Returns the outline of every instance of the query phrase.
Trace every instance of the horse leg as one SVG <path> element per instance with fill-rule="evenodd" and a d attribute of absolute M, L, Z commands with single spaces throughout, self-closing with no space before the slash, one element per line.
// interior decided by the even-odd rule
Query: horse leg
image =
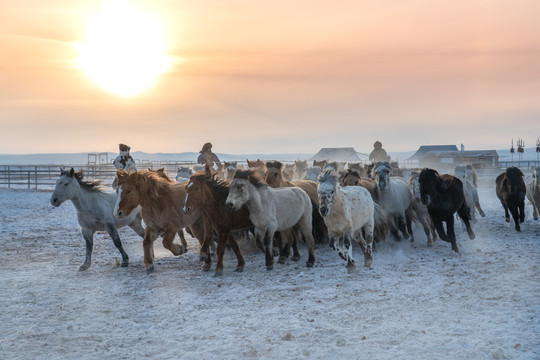
<path fill-rule="evenodd" d="M 519 232 L 521 231 L 520 226 L 518 207 L 519 206 L 513 206 L 509 209 L 510 211 L 515 224 L 515 230 Z"/>
<path fill-rule="evenodd" d="M 405 214 L 400 214 L 397 218 L 398 226 L 400 231 L 402 232 L 404 239 L 408 239 L 409 237 L 406 226 L 406 218 Z"/>
<path fill-rule="evenodd" d="M 265 249 L 265 262 L 267 270 L 272 270 L 273 268 L 273 241 L 274 233 L 271 232 L 267 230 L 265 233 L 263 242 Z"/>
<path fill-rule="evenodd" d="M 396 225 L 397 220 L 396 217 L 389 217 L 389 218 L 387 221 L 389 228 L 390 231 L 394 238 L 394 241 L 399 241 L 401 240 L 399 235 L 397 226 Z"/>
<path fill-rule="evenodd" d="M 181 247 L 182 245 L 181 254 L 183 254 L 187 252 L 187 244 L 184 233 L 183 229 L 180 229 L 178 232 L 179 237 L 181 241 Z"/>
<path fill-rule="evenodd" d="M 466 204 L 465 201 L 462 206 L 458 209 L 458 215 L 463 221 L 466 227 L 467 232 L 470 239 L 472 240 L 476 237 L 471 227 L 470 222 L 470 218 L 466 216 L 469 214 L 469 209 Z"/>
<path fill-rule="evenodd" d="M 85 241 L 86 247 L 86 257 L 84 263 L 80 266 L 79 271 L 83 271 L 87 270 L 90 266 L 91 264 L 91 260 L 93 249 L 93 241 L 94 231 L 90 229 L 86 228 L 82 228 L 82 234 Z"/>
<path fill-rule="evenodd" d="M 115 226 L 112 224 L 107 224 L 106 229 L 107 232 L 112 239 L 114 244 L 121 254 L 122 258 L 122 262 L 121 267 L 127 267 L 129 263 L 129 259 L 127 254 L 124 250 L 117 230 Z"/>
<path fill-rule="evenodd" d="M 165 248 L 169 250 L 170 250 L 173 255 L 177 256 L 182 254 L 182 248 L 179 244 L 173 243 L 173 242 L 176 232 L 175 232 L 168 230 L 163 234 L 163 238 L 162 243 Z"/>
<path fill-rule="evenodd" d="M 476 202 L 475 206 L 481 216 L 481 217 L 485 217 L 486 216 L 479 202 L 480 201 Z"/>
<path fill-rule="evenodd" d="M 438 234 L 440 239 L 447 242 L 450 242 L 446 234 L 441 220 L 436 220 L 438 221 L 433 221 L 434 225 L 435 228 Z"/>
<path fill-rule="evenodd" d="M 510 223 L 510 219 L 509 210 L 506 204 L 506 203 L 501 201 L 502 204 L 505 211 L 505 218 L 506 222 Z"/>
<path fill-rule="evenodd" d="M 431 230 L 428 221 L 425 216 L 421 216 L 420 219 L 422 226 L 427 238 L 427 246 L 429 247 L 433 246 L 433 242 L 431 238 Z"/>
<path fill-rule="evenodd" d="M 242 255 L 239 247 L 234 236 L 230 233 L 229 232 L 228 242 L 231 248 L 235 254 L 237 258 L 237 265 L 234 271 L 237 272 L 243 272 L 245 264 L 245 261 Z"/>
<path fill-rule="evenodd" d="M 218 235 L 218 245 L 216 250 L 217 256 L 217 261 L 215 271 L 215 276 L 219 276 L 223 275 L 223 259 L 226 246 L 228 239 L 229 233 L 230 232 L 225 230 L 221 230 Z"/>
<path fill-rule="evenodd" d="M 308 259 L 306 263 L 306 267 L 313 267 L 315 262 L 314 251 L 315 244 L 315 240 L 313 236 L 310 221 L 311 223 L 311 218 L 307 217 L 303 217 L 303 218 L 300 222 L 298 230 L 299 230 L 296 237 L 298 240 L 302 235 L 307 246 L 308 252 Z M 295 252 L 298 252 L 297 248 Z M 300 257 L 298 253 L 298 258 Z"/>
<path fill-rule="evenodd" d="M 344 250 L 345 256 L 347 263 L 346 267 L 348 271 L 348 273 L 353 273 L 356 267 L 355 262 L 352 256 L 352 252 L 351 235 L 349 234 L 345 234 L 344 239 Z M 359 237 L 363 236 L 360 233 Z M 363 237 L 362 240 L 363 242 Z"/>
<path fill-rule="evenodd" d="M 281 232 L 276 232 L 274 236 L 274 241 L 279 241 L 278 243 L 279 255 L 278 259 L 278 263 L 283 264 L 285 264 L 290 252 L 290 250 L 292 239 L 292 235 L 290 231 L 279 231 Z"/>
<path fill-rule="evenodd" d="M 523 202 L 520 202 L 519 207 L 520 217 L 519 219 L 522 224 L 524 222 L 525 214 L 524 208 L 525 206 L 525 201 L 521 201 Z"/>
<path fill-rule="evenodd" d="M 457 252 L 458 254 L 459 252 L 457 245 L 456 238 L 454 230 L 454 218 L 453 214 L 449 216 L 448 216 L 446 220 L 447 226 L 447 233 L 449 241 L 451 242 L 452 250 Z"/>
<path fill-rule="evenodd" d="M 145 234 L 145 230 L 141 223 L 142 220 L 140 214 L 137 214 L 137 215 L 135 218 L 128 226 L 136 232 L 142 238 L 144 238 Z"/>
<path fill-rule="evenodd" d="M 153 262 L 154 258 L 153 243 L 160 233 L 154 231 L 147 227 L 145 232 L 145 236 L 143 241 L 144 264 L 148 275 L 154 271 L 154 264 Z"/>

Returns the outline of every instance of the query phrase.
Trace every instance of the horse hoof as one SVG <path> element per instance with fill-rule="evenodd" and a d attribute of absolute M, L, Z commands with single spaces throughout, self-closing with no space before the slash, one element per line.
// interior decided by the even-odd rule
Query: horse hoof
<path fill-rule="evenodd" d="M 428 242 L 427 245 L 427 247 L 433 247 L 433 242 Z"/>
<path fill-rule="evenodd" d="M 278 263 L 283 264 L 287 263 L 286 262 L 286 258 L 283 256 L 278 259 Z"/>
<path fill-rule="evenodd" d="M 201 270 L 204 271 L 209 271 L 211 267 L 211 265 L 206 263 L 203 263 L 202 267 L 201 265 Z"/>
<path fill-rule="evenodd" d="M 214 276 L 215 277 L 219 277 L 223 275 L 223 271 L 215 271 Z"/>
<path fill-rule="evenodd" d="M 293 256 L 291 259 L 291 260 L 296 262 L 300 260 L 300 256 Z"/>
<path fill-rule="evenodd" d="M 127 262 L 122 262 L 121 267 L 128 267 L 129 263 Z"/>
<path fill-rule="evenodd" d="M 207 258 L 208 257 L 204 256 L 200 255 L 199 257 L 199 261 L 204 262 Z"/>
<path fill-rule="evenodd" d="M 154 265 L 152 265 L 146 269 L 147 276 L 148 275 L 150 275 L 155 270 Z"/>
<path fill-rule="evenodd" d="M 242 267 L 236 267 L 234 271 L 235 272 L 243 272 L 244 270 L 244 268 Z"/>
<path fill-rule="evenodd" d="M 306 265 L 306 267 L 311 267 L 309 268 L 314 267 L 314 263 L 310 262 L 307 262 Z"/>
<path fill-rule="evenodd" d="M 357 267 L 353 264 L 348 264 L 346 267 L 349 274 L 351 274 L 355 272 L 356 268 Z"/>
<path fill-rule="evenodd" d="M 83 265 L 85 264 L 82 265 L 79 267 L 79 271 L 85 271 L 91 266 L 89 265 Z"/>
<path fill-rule="evenodd" d="M 270 266 L 266 266 L 266 270 L 268 271 L 273 270 L 274 266 L 272 265 L 268 265 Z"/>
<path fill-rule="evenodd" d="M 368 259 L 365 259 L 364 266 L 365 267 L 369 267 L 367 268 L 371 267 L 372 263 L 372 258 Z"/>
<path fill-rule="evenodd" d="M 506 222 L 510 223 L 508 222 L 510 222 L 510 218 L 508 217 L 505 218 Z"/>

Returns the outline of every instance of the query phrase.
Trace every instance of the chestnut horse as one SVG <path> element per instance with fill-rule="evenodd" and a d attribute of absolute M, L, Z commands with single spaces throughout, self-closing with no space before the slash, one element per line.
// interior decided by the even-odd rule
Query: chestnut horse
<path fill-rule="evenodd" d="M 525 214 L 524 213 L 524 202 L 526 194 L 526 186 L 523 178 L 523 174 L 519 168 L 515 167 L 510 167 L 496 178 L 496 194 L 504 208 L 506 222 L 510 222 L 509 210 L 512 215 L 515 225 L 515 230 L 519 232 L 520 230 L 520 223 L 524 221 Z"/>
<path fill-rule="evenodd" d="M 185 198 L 183 210 L 186 214 L 192 214 L 199 211 L 203 214 L 208 221 L 210 225 L 217 234 L 218 245 L 216 250 L 217 256 L 217 261 L 215 271 L 215 276 L 223 275 L 223 260 L 226 244 L 228 243 L 235 254 L 237 258 L 236 272 L 242 272 L 245 264 L 244 258 L 241 253 L 233 233 L 240 230 L 244 230 L 254 227 L 249 218 L 249 212 L 246 206 L 237 211 L 231 211 L 227 209 L 225 202 L 229 193 L 229 183 L 215 178 L 215 174 L 209 165 L 206 165 L 204 169 L 193 174 L 185 187 Z M 211 260 L 208 256 L 203 266 L 203 270 L 209 270 L 211 266 Z"/>
<path fill-rule="evenodd" d="M 267 171 L 266 172 L 266 183 L 273 188 L 282 187 L 298 187 L 305 191 L 311 199 L 313 211 L 312 216 L 312 227 L 315 240 L 318 243 L 328 243 L 328 233 L 327 228 L 319 212 L 319 201 L 317 191 L 317 183 L 309 180 L 300 180 L 292 182 L 285 179 L 282 172 L 283 163 L 277 161 L 266 162 Z"/>
<path fill-rule="evenodd" d="M 420 190 L 421 201 L 425 205 L 437 231 L 441 240 L 451 243 L 453 251 L 459 252 L 454 231 L 454 212 L 458 214 L 465 224 L 470 240 L 474 239 L 475 235 L 470 225 L 470 213 L 464 197 L 462 182 L 457 178 L 449 174 L 439 175 L 437 171 L 432 169 L 424 168 L 420 173 L 418 179 Z M 442 222 L 445 221 L 447 226 L 446 234 Z"/>
<path fill-rule="evenodd" d="M 127 216 L 139 205 L 141 206 L 141 215 L 146 225 L 145 235 L 143 240 L 144 260 L 145 267 L 148 274 L 154 271 L 154 260 L 153 243 L 160 234 L 163 238 L 163 246 L 168 249 L 176 256 L 182 254 L 182 247 L 178 244 L 172 243 L 175 236 L 182 228 L 192 225 L 202 216 L 200 212 L 190 215 L 184 214 L 182 210 L 185 196 L 185 183 L 172 183 L 150 171 L 138 171 L 129 173 L 119 170 L 117 173 L 118 183 L 116 204 L 113 212 L 116 218 L 121 219 Z M 205 253 L 209 253 L 208 246 L 210 242 L 206 237 L 211 236 L 211 231 L 205 231 L 203 244 Z"/>

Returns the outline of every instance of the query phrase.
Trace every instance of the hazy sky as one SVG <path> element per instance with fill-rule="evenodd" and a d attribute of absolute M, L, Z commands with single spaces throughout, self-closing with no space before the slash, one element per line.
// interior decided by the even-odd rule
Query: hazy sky
<path fill-rule="evenodd" d="M 464 144 L 469 149 L 507 148 L 512 138 L 522 137 L 527 147 L 533 145 L 540 132 L 540 0 L 493 1 L 455 0 L 320 1 L 310 0 L 265 1 L 261 0 L 126 1 L 157 19 L 162 27 L 167 54 L 174 60 L 169 71 L 159 76 L 153 86 L 141 94 L 126 98 L 102 90 L 74 63 L 78 55 L 76 44 L 81 42 L 103 2 L 77 0 L 0 0 L 0 153 L 116 151 L 120 142 L 132 145 L 132 151 L 161 152 L 198 151 L 204 142 L 212 141 L 214 151 L 226 153 L 315 153 L 321 147 L 354 147 L 361 152 L 370 152 L 374 140 L 381 140 L 388 151 L 412 150 L 423 144 Z"/>

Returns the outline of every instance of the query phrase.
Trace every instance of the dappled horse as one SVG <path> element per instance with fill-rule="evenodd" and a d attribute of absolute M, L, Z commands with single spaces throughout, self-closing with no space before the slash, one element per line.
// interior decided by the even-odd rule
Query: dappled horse
<path fill-rule="evenodd" d="M 215 271 L 216 276 L 223 274 L 223 258 L 227 242 L 237 257 L 237 265 L 235 271 L 239 272 L 243 271 L 245 263 L 233 233 L 241 230 L 245 230 L 254 227 L 249 218 L 249 211 L 245 206 L 237 211 L 232 211 L 227 208 L 225 202 L 229 193 L 229 183 L 215 178 L 213 170 L 207 165 L 204 169 L 193 174 L 185 187 L 186 192 L 185 197 L 185 202 L 183 210 L 186 214 L 191 214 L 198 211 L 201 211 L 213 229 L 217 234 L 218 239 L 217 254 L 217 261 Z M 209 270 L 211 266 L 211 258 L 208 256 L 203 265 L 203 270 Z"/>
<path fill-rule="evenodd" d="M 454 170 L 454 176 L 455 176 L 462 181 L 464 194 L 467 205 L 470 211 L 470 218 L 474 220 L 476 219 L 475 212 L 476 208 L 482 217 L 485 217 L 485 214 L 480 206 L 478 192 L 474 180 L 475 176 L 474 176 L 472 171 L 475 171 L 471 168 L 467 168 L 467 165 L 457 165 Z"/>
<path fill-rule="evenodd" d="M 534 220 L 538 220 L 539 211 L 540 205 L 540 183 L 538 178 L 540 175 L 540 166 L 538 166 L 533 169 L 532 176 L 528 177 L 526 183 L 527 188 L 526 191 L 526 195 L 531 204 L 533 208 L 533 216 Z"/>
<path fill-rule="evenodd" d="M 474 239 L 475 235 L 470 225 L 469 211 L 464 197 L 462 182 L 457 178 L 449 174 L 439 175 L 437 171 L 432 169 L 424 168 L 420 173 L 418 178 L 420 189 L 421 201 L 427 208 L 430 216 L 439 235 L 440 239 L 451 243 L 453 251 L 459 252 L 456 241 L 454 229 L 454 212 L 458 214 L 465 224 L 469 238 Z M 442 223 L 446 221 L 446 234 Z"/>
<path fill-rule="evenodd" d="M 411 227 L 412 215 L 411 214 L 413 205 L 411 192 L 407 183 L 403 178 L 390 176 L 391 168 L 389 162 L 378 162 L 372 170 L 372 176 L 377 186 L 377 201 L 387 214 L 388 221 L 387 222 L 391 232 L 394 236 L 396 240 L 399 240 L 398 228 L 400 230 L 406 240 L 410 235 L 413 242 L 412 225 Z"/>
<path fill-rule="evenodd" d="M 151 273 L 154 269 L 154 258 L 153 243 L 159 236 L 163 237 L 163 246 L 168 249 L 176 256 L 182 254 L 183 249 L 179 244 L 173 243 L 175 235 L 182 229 L 195 223 L 201 216 L 200 211 L 190 215 L 183 214 L 183 210 L 185 195 L 185 183 L 172 183 L 150 171 L 140 171 L 129 173 L 122 171 L 117 171 L 118 185 L 116 203 L 114 209 L 114 215 L 119 219 L 127 217 L 137 206 L 141 205 L 141 214 L 146 226 L 145 236 L 143 242 L 144 262 L 147 273 Z M 204 231 L 203 246 L 206 246 L 204 252 L 208 254 L 209 236 L 211 239 L 211 231 Z"/>
<path fill-rule="evenodd" d="M 409 177 L 409 185 L 413 195 L 414 207 L 416 214 L 416 218 L 421 224 L 423 228 L 427 238 L 427 246 L 429 247 L 433 246 L 433 242 L 437 239 L 437 235 L 435 227 L 433 222 L 429 214 L 427 207 L 422 203 L 420 190 L 419 177 L 421 169 L 411 169 Z"/>
<path fill-rule="evenodd" d="M 60 206 L 65 200 L 71 200 L 77 212 L 77 216 L 78 222 L 82 229 L 82 234 L 86 244 L 86 259 L 79 269 L 81 271 L 87 270 L 91 265 L 91 261 L 93 249 L 93 237 L 95 232 L 105 230 L 109 235 L 122 256 L 122 267 L 128 266 L 129 261 L 127 253 L 124 250 L 117 229 L 127 225 L 143 238 L 144 236 L 144 229 L 141 224 L 141 218 L 138 207 L 129 216 L 122 219 L 116 219 L 113 215 L 113 209 L 115 205 L 116 197 L 116 193 L 111 191 L 106 191 L 101 185 L 101 181 L 85 181 L 83 171 L 76 171 L 72 168 L 68 171 L 62 170 L 50 199 L 51 204 L 56 207 Z"/>
<path fill-rule="evenodd" d="M 319 210 L 327 226 L 330 239 L 329 245 L 338 252 L 339 256 L 347 261 L 347 267 L 349 271 L 353 271 L 355 264 L 352 255 L 351 239 L 356 240 L 364 254 L 364 266 L 370 267 L 372 263 L 372 249 L 374 225 L 374 203 L 367 189 L 359 186 L 354 186 L 342 187 L 338 185 L 338 179 L 333 170 L 327 170 L 319 179 L 318 195 L 320 204 Z M 341 238 L 344 243 L 344 249 L 341 245 Z M 362 229 L 365 235 L 365 239 L 362 233 Z"/>
<path fill-rule="evenodd" d="M 366 188 L 369 192 L 374 202 L 374 240 L 377 242 L 386 240 L 389 229 L 387 222 L 387 215 L 380 205 L 376 202 L 377 196 L 377 187 L 374 181 L 366 177 L 361 177 L 357 170 L 347 169 L 340 176 L 340 183 L 342 187 L 351 186 L 360 186 Z"/>
<path fill-rule="evenodd" d="M 303 237 L 307 246 L 309 255 L 306 265 L 311 268 L 314 264 L 314 242 L 312 232 L 312 205 L 309 196 L 301 189 L 297 187 L 285 187 L 273 188 L 267 185 L 254 169 L 244 171 L 237 171 L 231 184 L 226 204 L 230 210 L 239 211 L 245 204 L 249 210 L 249 217 L 255 228 L 255 235 L 258 241 L 262 241 L 264 245 L 266 258 L 266 266 L 267 270 L 273 269 L 273 240 L 275 232 L 279 231 L 287 237 L 280 259 L 282 263 L 286 257 L 292 243 L 292 239 L 289 234 L 291 230 L 296 233 L 296 238 Z"/>
<path fill-rule="evenodd" d="M 506 222 L 510 222 L 509 210 L 512 215 L 515 225 L 515 231 L 521 231 L 520 225 L 524 220 L 525 215 L 524 212 L 524 202 L 526 194 L 526 186 L 523 178 L 523 174 L 519 168 L 515 167 L 509 167 L 501 174 L 496 179 L 496 194 L 504 208 Z"/>

